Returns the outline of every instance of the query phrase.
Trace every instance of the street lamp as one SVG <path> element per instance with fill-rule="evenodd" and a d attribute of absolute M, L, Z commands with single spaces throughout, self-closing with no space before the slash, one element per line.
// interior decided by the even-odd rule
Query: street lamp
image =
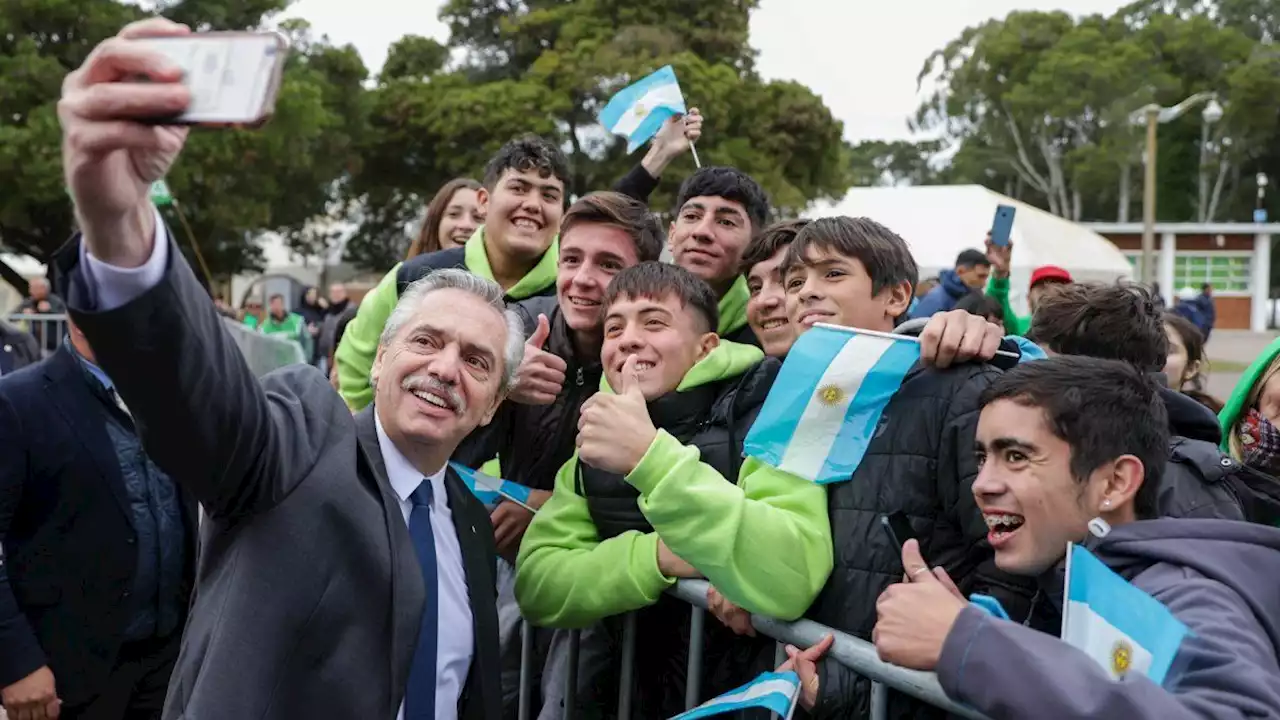
<path fill-rule="evenodd" d="M 1142 262 L 1141 283 L 1149 287 L 1153 286 L 1156 278 L 1154 264 L 1155 240 L 1154 233 L 1156 202 L 1156 162 L 1158 125 L 1175 120 L 1201 102 L 1209 102 L 1201 114 L 1205 123 L 1212 124 L 1222 120 L 1224 111 L 1217 98 L 1217 93 L 1204 92 L 1193 95 L 1175 106 L 1166 108 L 1152 103 L 1130 116 L 1131 124 L 1140 125 L 1145 120 L 1147 132 L 1146 143 L 1146 162 L 1144 179 Z"/>

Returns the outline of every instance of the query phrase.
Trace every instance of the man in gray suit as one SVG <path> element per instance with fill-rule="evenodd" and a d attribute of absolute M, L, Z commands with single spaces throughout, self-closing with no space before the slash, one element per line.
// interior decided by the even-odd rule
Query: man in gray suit
<path fill-rule="evenodd" d="M 187 28 L 159 19 L 132 25 L 97 48 L 66 81 L 59 112 L 64 134 L 64 167 L 83 233 L 58 260 L 71 313 L 132 413 L 151 458 L 201 502 L 205 511 L 196 595 L 166 702 L 164 718 L 244 718 L 497 719 L 500 701 L 493 539 L 488 515 L 446 463 L 460 440 L 491 417 L 513 378 L 524 349 L 519 321 L 504 309 L 500 287 L 460 271 L 432 274 L 403 294 L 383 333 L 373 372 L 376 405 L 354 418 L 317 369 L 298 365 L 256 381 L 148 199 L 148 185 L 166 174 L 185 142 L 185 131 L 138 121 L 174 116 L 191 102 L 178 71 L 134 40 L 138 37 L 187 34 Z"/>

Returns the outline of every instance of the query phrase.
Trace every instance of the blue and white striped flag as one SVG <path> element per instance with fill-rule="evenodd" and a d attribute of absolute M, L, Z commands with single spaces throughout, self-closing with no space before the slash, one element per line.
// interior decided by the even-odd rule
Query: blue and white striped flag
<path fill-rule="evenodd" d="M 531 489 L 523 485 L 474 470 L 450 461 L 449 466 L 456 471 L 471 492 L 485 505 L 489 507 L 496 506 L 501 499 L 512 501 L 535 513 L 537 512 L 529 503 Z"/>
<path fill-rule="evenodd" d="M 802 334 L 792 347 L 757 418 L 743 443 L 745 453 L 780 469 L 823 485 L 848 480 L 860 463 L 874 435 L 880 417 L 906 375 L 920 357 L 920 344 L 915 338 L 819 324 Z"/>
<path fill-rule="evenodd" d="M 670 720 L 691 720 L 724 714 L 750 708 L 761 708 L 770 710 L 780 718 L 789 719 L 792 715 L 800 687 L 798 675 L 794 672 L 765 672 L 750 683 L 714 699 L 694 709 L 676 716 Z"/>
<path fill-rule="evenodd" d="M 1115 573 L 1082 546 L 1073 544 L 1069 547 L 1067 570 L 1067 601 L 1063 616 L 1062 640 L 1083 651 L 1100 664 L 1113 680 L 1119 680 L 1131 672 L 1143 674 L 1156 684 L 1163 684 L 1189 629 L 1160 602 Z"/>
<path fill-rule="evenodd" d="M 666 120 L 672 116 L 686 114 L 686 105 L 672 66 L 664 66 L 659 70 L 623 89 L 613 96 L 600 113 L 599 121 L 612 133 L 628 138 L 628 154 L 633 152 L 657 134 Z"/>

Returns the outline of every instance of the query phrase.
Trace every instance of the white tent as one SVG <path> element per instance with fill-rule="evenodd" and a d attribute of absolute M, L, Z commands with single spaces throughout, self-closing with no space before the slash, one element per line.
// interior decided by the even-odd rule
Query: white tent
<path fill-rule="evenodd" d="M 1012 234 L 1011 300 L 1025 312 L 1025 294 L 1031 273 L 1041 265 L 1055 265 L 1067 268 L 1076 280 L 1109 282 L 1132 275 L 1132 268 L 1125 256 L 1106 238 L 1080 225 L 977 185 L 957 186 L 877 187 L 853 188 L 840 202 L 814 205 L 804 216 L 811 218 L 838 216 L 868 217 L 892 229 L 908 242 L 923 278 L 936 275 L 942 270 L 951 269 L 958 254 L 968 248 L 982 249 L 998 204 L 1010 205 L 1017 208 Z"/>

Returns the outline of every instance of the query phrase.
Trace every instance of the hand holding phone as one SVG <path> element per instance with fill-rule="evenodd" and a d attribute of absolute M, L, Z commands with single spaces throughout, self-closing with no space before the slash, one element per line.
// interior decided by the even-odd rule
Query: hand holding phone
<path fill-rule="evenodd" d="M 1007 205 L 997 205 L 990 234 L 991 243 L 999 247 L 1007 247 L 1010 242 L 1011 233 L 1017 208 Z"/>
<path fill-rule="evenodd" d="M 282 79 L 283 68 L 288 49 L 288 40 L 278 32 L 209 32 L 170 37 L 141 38 L 135 41 L 150 50 L 157 51 L 183 70 L 182 82 L 190 91 L 191 101 L 186 110 L 177 116 L 155 118 L 155 123 L 219 127 L 257 128 L 272 116 Z"/>

